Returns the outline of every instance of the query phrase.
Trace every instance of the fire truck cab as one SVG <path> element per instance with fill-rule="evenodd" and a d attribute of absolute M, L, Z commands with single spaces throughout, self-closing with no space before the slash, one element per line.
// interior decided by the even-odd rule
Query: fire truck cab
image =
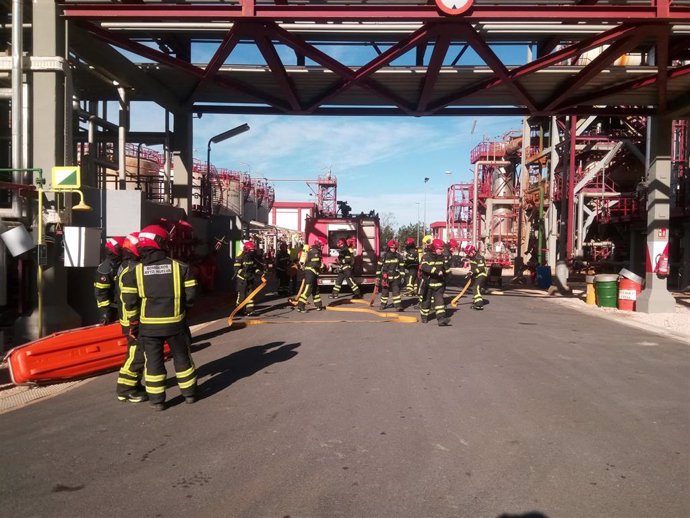
<path fill-rule="evenodd" d="M 379 242 L 379 230 L 380 226 L 378 217 L 361 215 L 346 218 L 330 217 L 307 217 L 305 227 L 305 243 L 311 245 L 317 237 L 324 238 L 328 244 L 323 251 L 324 255 L 323 260 L 325 271 L 319 276 L 319 285 L 334 286 L 336 281 L 338 270 L 337 260 L 338 256 L 337 240 L 344 239 L 355 239 L 353 278 L 358 284 L 374 284 L 378 260 Z"/>

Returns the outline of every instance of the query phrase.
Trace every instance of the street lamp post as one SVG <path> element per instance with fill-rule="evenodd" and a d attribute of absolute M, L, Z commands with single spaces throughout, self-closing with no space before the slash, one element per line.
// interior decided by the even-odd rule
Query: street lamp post
<path fill-rule="evenodd" d="M 423 227 L 423 231 L 426 232 L 427 212 L 427 184 L 430 178 L 425 176 L 424 181 L 424 214 Z"/>
<path fill-rule="evenodd" d="M 241 125 L 216 135 L 208 140 L 207 150 L 206 177 L 202 180 L 201 191 L 201 196 L 202 208 L 205 206 L 210 212 L 212 199 L 211 199 L 210 176 L 210 164 L 211 144 L 218 143 L 250 130 L 249 124 L 245 123 Z"/>
<path fill-rule="evenodd" d="M 420 216 L 420 203 L 416 201 L 417 209 L 416 232 L 417 236 L 417 246 L 419 246 L 420 234 L 420 228 L 419 224 Z"/>

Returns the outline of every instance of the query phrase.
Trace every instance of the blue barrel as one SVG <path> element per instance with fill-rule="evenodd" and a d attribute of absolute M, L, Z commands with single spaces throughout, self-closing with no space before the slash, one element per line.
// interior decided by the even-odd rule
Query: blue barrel
<path fill-rule="evenodd" d="M 550 266 L 536 266 L 536 283 L 539 288 L 543 289 L 547 289 L 551 286 L 552 282 L 552 275 Z"/>

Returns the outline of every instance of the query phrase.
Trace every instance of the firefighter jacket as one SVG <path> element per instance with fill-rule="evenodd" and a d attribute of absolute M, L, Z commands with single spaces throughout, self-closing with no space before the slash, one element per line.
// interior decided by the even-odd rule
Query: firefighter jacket
<path fill-rule="evenodd" d="M 415 245 L 406 245 L 403 256 L 404 258 L 404 266 L 406 269 L 417 268 L 420 262 L 420 253 Z"/>
<path fill-rule="evenodd" d="M 288 271 L 292 262 L 288 251 L 279 250 L 276 255 L 274 263 L 275 268 L 278 273 L 282 274 L 286 274 Z"/>
<path fill-rule="evenodd" d="M 139 317 L 139 307 L 137 306 L 130 311 L 127 311 L 125 304 L 126 293 L 133 295 L 137 293 L 136 287 L 136 267 L 139 263 L 138 259 L 132 258 L 123 260 L 117 272 L 116 283 L 116 290 L 119 322 L 122 328 L 122 333 L 127 335 L 130 321 L 138 321 Z"/>
<path fill-rule="evenodd" d="M 117 272 L 120 266 L 120 259 L 112 254 L 108 254 L 105 260 L 98 266 L 95 277 L 94 285 L 94 289 L 97 306 L 101 312 L 106 311 L 110 308 L 115 308 L 117 304 L 116 283 Z"/>
<path fill-rule="evenodd" d="M 322 256 L 321 249 L 316 247 L 311 247 L 307 253 L 305 259 L 304 268 L 305 272 L 310 273 L 317 277 L 321 271 L 322 267 Z"/>
<path fill-rule="evenodd" d="M 404 260 L 403 256 L 397 252 L 386 251 L 382 255 L 378 263 L 377 278 L 386 278 L 389 280 L 399 279 L 401 276 L 401 272 L 403 268 Z"/>
<path fill-rule="evenodd" d="M 197 283 L 191 275 L 189 266 L 167 256 L 163 250 L 144 250 L 142 254 L 141 262 L 135 266 L 135 276 L 127 276 L 123 278 L 123 295 L 126 311 L 132 316 L 138 310 L 139 336 L 170 336 L 187 332 L 186 315 L 186 308 L 193 304 Z M 137 323 L 136 317 L 130 317 L 130 326 Z"/>
<path fill-rule="evenodd" d="M 423 278 L 428 281 L 428 286 L 431 288 L 436 288 L 445 285 L 445 276 L 446 272 L 445 265 L 445 258 L 443 254 L 439 255 L 433 252 L 428 251 L 423 255 L 420 267 Z"/>
<path fill-rule="evenodd" d="M 353 251 L 347 245 L 340 248 L 338 252 L 338 264 L 342 270 L 347 270 L 352 268 L 354 264 L 354 258 Z"/>
<path fill-rule="evenodd" d="M 242 280 L 251 281 L 257 276 L 260 276 L 263 270 L 263 264 L 259 259 L 255 251 L 244 251 L 236 259 L 234 265 L 234 277 Z"/>
<path fill-rule="evenodd" d="M 470 270 L 469 274 L 474 278 L 485 277 L 487 276 L 487 270 L 485 260 L 483 256 L 478 253 L 477 252 L 474 256 L 470 257 L 469 256 Z"/>

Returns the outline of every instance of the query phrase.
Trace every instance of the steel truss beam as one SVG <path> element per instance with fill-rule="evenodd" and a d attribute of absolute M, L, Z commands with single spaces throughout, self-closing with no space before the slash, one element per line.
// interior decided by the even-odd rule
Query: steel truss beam
<path fill-rule="evenodd" d="M 284 1 L 257 4 L 254 0 L 241 0 L 240 5 L 139 4 L 111 3 L 107 5 L 71 2 L 62 6 L 64 15 L 99 40 L 183 72 L 195 80 L 195 85 L 179 101 L 199 113 L 210 113 L 214 108 L 203 100 L 203 93 L 211 83 L 224 89 L 241 93 L 247 101 L 219 103 L 216 110 L 237 113 L 332 114 L 372 114 L 443 115 L 472 113 L 532 115 L 614 113 L 663 113 L 668 107 L 679 112 L 689 101 L 685 96 L 668 99 L 668 82 L 688 74 L 686 66 L 668 65 L 675 52 L 689 51 L 681 43 L 689 38 L 676 38 L 671 46 L 671 27 L 681 22 L 690 24 L 690 6 L 673 5 L 667 0 L 650 0 L 648 4 L 621 5 L 599 4 L 594 0 L 584 0 L 576 5 L 527 4 L 520 6 L 474 6 L 469 12 L 457 17 L 444 16 L 432 5 L 361 4 L 291 5 Z M 423 25 L 362 66 L 352 69 L 317 48 L 317 43 L 289 31 L 290 22 L 326 22 L 349 21 L 417 22 Z M 152 20 L 159 22 L 231 22 L 213 56 L 204 67 L 140 44 L 141 30 L 136 35 L 99 26 L 99 21 Z M 557 35 L 540 44 L 540 52 L 550 52 L 525 65 L 509 69 L 495 53 L 485 33 L 476 29 L 486 22 L 511 22 L 519 33 L 521 23 L 540 21 L 567 23 L 608 22 L 612 28 L 581 41 L 563 42 Z M 642 78 L 615 85 L 585 95 L 577 93 L 618 58 L 648 40 L 655 42 L 657 64 Z M 451 93 L 435 94 L 449 49 L 455 43 L 464 47 L 451 67 L 469 47 L 489 66 L 492 74 Z M 274 84 L 271 93 L 222 73 L 222 66 L 240 41 L 255 43 L 272 74 Z M 377 73 L 411 50 L 416 49 L 420 60 L 431 43 L 433 49 L 415 100 L 402 97 L 390 82 L 386 85 L 377 80 Z M 562 84 L 555 86 L 546 101 L 537 102 L 522 83 L 531 76 L 603 45 L 609 46 L 600 55 Z M 288 46 L 303 60 L 308 58 L 334 74 L 333 82 L 319 93 L 301 94 L 275 47 L 276 43 Z M 650 86 L 656 86 L 656 106 L 642 108 L 624 104 L 596 109 L 590 105 L 608 96 Z M 498 87 L 504 87 L 510 94 L 500 106 L 466 107 L 467 98 Z M 370 95 L 370 101 L 363 106 L 348 106 L 344 95 L 352 88 L 362 89 Z M 516 35 L 516 41 L 529 42 L 532 35 L 527 33 Z M 337 35 L 338 23 L 328 23 L 327 28 Z"/>
<path fill-rule="evenodd" d="M 260 20 L 293 22 L 300 21 L 424 21 L 452 21 L 456 18 L 444 15 L 432 5 L 397 5 L 392 0 L 390 4 L 372 5 L 363 4 L 289 5 L 255 5 L 248 9 L 243 6 L 232 5 L 146 4 L 104 4 L 75 3 L 61 4 L 66 18 L 86 18 L 90 20 L 127 19 L 133 20 L 150 19 L 162 20 L 167 19 L 206 21 L 239 21 L 249 18 Z M 474 5 L 471 10 L 460 17 L 467 22 L 483 21 L 528 22 L 536 21 L 583 22 L 605 21 L 610 22 L 626 22 L 667 21 L 677 23 L 690 21 L 690 6 L 668 6 L 668 0 L 649 1 L 649 5 L 558 5 L 554 6 L 525 2 L 525 5 Z"/>

